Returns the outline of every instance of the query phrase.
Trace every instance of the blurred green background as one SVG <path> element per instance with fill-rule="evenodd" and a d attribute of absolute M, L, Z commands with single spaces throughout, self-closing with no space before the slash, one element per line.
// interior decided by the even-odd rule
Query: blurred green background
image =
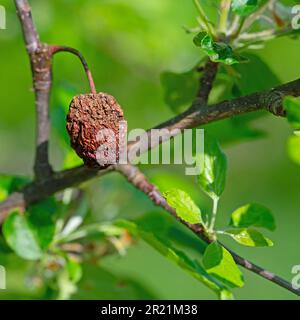
<path fill-rule="evenodd" d="M 191 0 L 157 0 L 147 1 L 125 0 L 31 0 L 34 19 L 42 40 L 49 43 L 67 45 L 79 49 L 87 59 L 93 72 L 98 91 L 107 92 L 115 96 L 123 107 L 130 128 L 149 128 L 173 116 L 173 112 L 164 102 L 160 77 L 162 72 L 169 70 L 180 72 L 189 70 L 201 59 L 201 53 L 192 43 L 192 36 L 185 33 L 182 26 L 196 26 L 196 12 Z M 286 150 L 286 141 L 293 131 L 285 120 L 266 115 L 255 120 L 251 126 L 267 133 L 258 140 L 244 139 L 238 143 L 225 144 L 224 149 L 229 159 L 229 170 L 226 190 L 221 202 L 217 225 L 222 226 L 228 222 L 231 212 L 240 205 L 251 202 L 258 202 L 272 209 L 279 227 L 271 237 L 276 245 L 272 248 L 246 248 L 235 245 L 231 240 L 225 242 L 245 257 L 290 280 L 292 266 L 300 263 L 299 241 L 300 213 L 299 167 L 288 158 Z M 31 176 L 34 153 L 35 118 L 30 69 L 13 1 L 0 1 L 7 9 L 7 29 L 0 32 L 0 172 Z M 216 299 L 215 295 L 140 240 L 136 245 L 132 246 L 124 258 L 114 255 L 103 259 L 97 276 L 103 279 L 103 298 L 117 297 L 108 285 L 110 277 L 118 279 L 135 279 L 135 293 L 127 298 L 190 299 Z M 79 61 L 68 53 L 55 56 L 53 89 L 51 101 L 52 138 L 50 143 L 51 159 L 56 170 L 63 169 L 67 146 L 61 136 L 65 134 L 64 123 L 65 113 L 72 95 L 87 92 L 87 82 Z M 89 196 L 94 218 L 98 220 L 109 220 L 118 217 L 134 218 L 155 209 L 150 201 L 142 194 L 126 183 L 123 178 L 114 173 L 89 184 Z M 266 47 L 256 52 L 282 83 L 297 79 L 300 73 L 300 59 L 299 40 L 277 39 L 267 43 Z M 177 187 L 188 191 L 206 213 L 210 210 L 210 202 L 200 191 L 193 177 L 184 176 L 183 167 L 148 165 L 141 167 L 151 180 L 163 189 Z M 4 257 L 0 256 L 0 264 L 7 267 L 8 289 L 0 294 L 0 298 L 40 298 L 39 292 L 27 290 L 25 275 L 30 265 L 14 257 Z M 297 297 L 273 284 L 245 271 L 246 287 L 233 291 L 238 299 L 293 299 Z M 256 69 L 254 76 L 244 79 L 250 86 L 261 78 L 263 70 Z M 228 134 L 225 127 L 217 132 L 219 140 Z M 209 4 L 207 9 L 214 15 L 217 9 Z M 271 85 L 266 81 L 266 88 Z"/>

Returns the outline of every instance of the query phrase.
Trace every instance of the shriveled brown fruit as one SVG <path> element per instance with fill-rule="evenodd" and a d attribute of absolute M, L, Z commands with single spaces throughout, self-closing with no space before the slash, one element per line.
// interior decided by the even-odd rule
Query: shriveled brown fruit
<path fill-rule="evenodd" d="M 85 165 L 92 168 L 97 168 L 106 167 L 105 160 L 106 159 L 101 159 L 100 164 L 97 160 L 96 153 L 99 147 L 105 145 L 104 158 L 110 154 L 115 153 L 116 160 L 118 161 L 119 157 L 119 125 L 120 121 L 124 120 L 123 110 L 122 109 L 113 96 L 105 93 L 99 93 L 97 94 L 82 94 L 73 98 L 70 104 L 69 112 L 67 116 L 67 123 L 66 127 L 71 139 L 71 145 L 78 155 L 78 156 L 84 160 Z M 101 134 L 101 132 L 106 132 L 108 131 L 103 129 L 111 129 L 115 136 L 115 143 L 111 143 L 106 134 Z"/>

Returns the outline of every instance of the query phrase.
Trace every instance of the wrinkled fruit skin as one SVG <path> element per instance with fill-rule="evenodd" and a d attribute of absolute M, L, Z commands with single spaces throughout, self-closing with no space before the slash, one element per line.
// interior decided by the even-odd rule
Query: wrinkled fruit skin
<path fill-rule="evenodd" d="M 107 165 L 99 164 L 96 157 L 96 151 L 101 145 L 109 143 L 107 138 L 99 138 L 98 131 L 105 129 L 109 129 L 114 132 L 116 139 L 116 159 L 118 160 L 118 155 L 119 151 L 118 147 L 119 127 L 119 122 L 125 118 L 122 109 L 113 96 L 105 93 L 99 93 L 97 94 L 84 94 L 76 96 L 72 99 L 67 117 L 67 123 L 66 127 L 71 140 L 71 145 L 78 155 L 78 156 L 84 160 L 85 165 L 91 168 L 101 168 L 109 166 Z"/>

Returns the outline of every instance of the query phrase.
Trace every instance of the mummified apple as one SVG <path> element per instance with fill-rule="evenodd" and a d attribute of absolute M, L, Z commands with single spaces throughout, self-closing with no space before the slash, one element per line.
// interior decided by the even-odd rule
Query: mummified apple
<path fill-rule="evenodd" d="M 113 96 L 105 93 L 100 93 L 96 94 L 82 94 L 73 98 L 70 104 L 69 112 L 67 116 L 67 125 L 66 127 L 71 139 L 71 145 L 78 155 L 79 157 L 83 159 L 86 166 L 93 168 L 99 168 L 108 166 L 106 159 L 99 159 L 97 155 L 97 152 L 101 146 L 105 146 L 105 150 L 100 154 L 105 158 L 106 155 L 111 157 L 112 153 L 114 154 L 116 161 L 118 161 L 119 155 L 119 127 L 120 121 L 124 120 L 123 110 L 122 109 Z M 115 136 L 111 138 L 112 134 Z"/>

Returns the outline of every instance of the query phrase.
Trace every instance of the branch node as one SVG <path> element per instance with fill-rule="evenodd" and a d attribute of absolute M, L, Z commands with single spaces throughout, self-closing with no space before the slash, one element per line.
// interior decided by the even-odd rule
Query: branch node
<path fill-rule="evenodd" d="M 274 89 L 270 92 L 262 96 L 262 105 L 264 105 L 267 110 L 276 116 L 284 117 L 286 116 L 286 112 L 283 106 L 283 99 L 285 95 L 285 94 L 280 91 Z"/>

